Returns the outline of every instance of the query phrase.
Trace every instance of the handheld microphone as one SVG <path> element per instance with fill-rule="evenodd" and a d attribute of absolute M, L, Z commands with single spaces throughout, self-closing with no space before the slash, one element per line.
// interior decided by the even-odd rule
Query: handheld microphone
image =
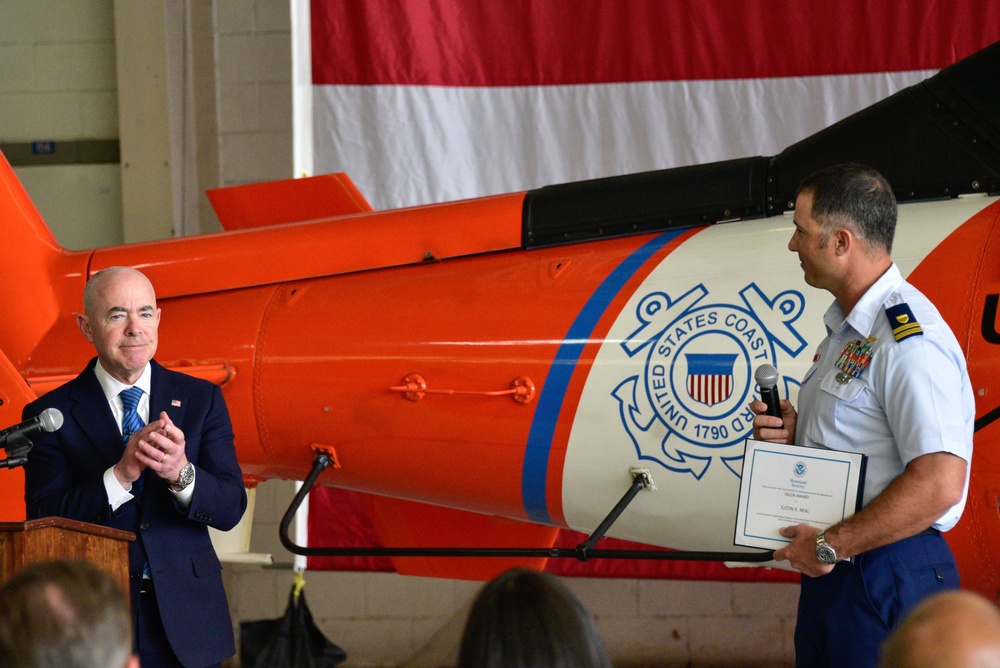
<path fill-rule="evenodd" d="M 777 386 L 779 375 L 775 367 L 770 364 L 762 364 L 756 370 L 754 376 L 756 382 L 760 389 L 761 399 L 767 406 L 766 414 L 780 418 L 782 417 L 780 402 Z"/>
<path fill-rule="evenodd" d="M 52 432 L 57 430 L 63 425 L 63 414 L 55 408 L 48 408 L 35 417 L 0 431 L 0 448 L 5 448 L 9 445 L 17 444 L 41 431 Z"/>

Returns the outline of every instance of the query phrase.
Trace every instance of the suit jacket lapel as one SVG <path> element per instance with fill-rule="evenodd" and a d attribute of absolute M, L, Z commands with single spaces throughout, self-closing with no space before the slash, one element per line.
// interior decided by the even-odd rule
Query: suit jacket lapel
<path fill-rule="evenodd" d="M 72 381 L 69 396 L 73 403 L 70 412 L 75 420 L 81 425 L 82 431 L 109 466 L 118 462 L 124 449 L 121 432 L 102 389 L 93 370 L 95 361 L 93 359 L 86 369 Z"/>
<path fill-rule="evenodd" d="M 177 395 L 177 389 L 170 376 L 163 367 L 152 359 L 151 364 L 150 409 L 150 421 L 159 419 L 160 413 L 165 411 L 173 422 L 179 427 L 182 423 L 186 403 L 183 397 Z"/>

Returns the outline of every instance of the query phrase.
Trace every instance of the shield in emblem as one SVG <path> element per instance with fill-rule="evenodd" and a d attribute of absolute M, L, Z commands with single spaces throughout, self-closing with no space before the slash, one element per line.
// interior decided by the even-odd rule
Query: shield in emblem
<path fill-rule="evenodd" d="M 688 369 L 687 388 L 689 396 L 695 401 L 710 407 L 727 399 L 731 396 L 733 388 L 733 367 L 737 354 L 695 354 L 691 353 L 685 355 Z"/>

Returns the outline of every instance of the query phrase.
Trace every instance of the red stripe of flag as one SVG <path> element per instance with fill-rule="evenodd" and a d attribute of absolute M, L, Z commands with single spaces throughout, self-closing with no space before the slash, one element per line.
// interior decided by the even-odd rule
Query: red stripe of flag
<path fill-rule="evenodd" d="M 311 0 L 313 79 L 315 84 L 475 86 L 515 86 L 799 76 L 938 69 L 1000 39 L 1000 3 L 995 0 L 709 0 L 513 0 L 476 2 L 472 0 Z"/>

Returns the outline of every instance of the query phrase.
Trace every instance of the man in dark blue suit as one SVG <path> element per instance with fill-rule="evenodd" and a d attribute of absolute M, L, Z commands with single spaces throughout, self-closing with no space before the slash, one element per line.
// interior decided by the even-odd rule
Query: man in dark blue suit
<path fill-rule="evenodd" d="M 26 406 L 22 415 L 26 420 L 53 406 L 65 415 L 61 430 L 36 436 L 26 469 L 25 497 L 28 517 L 60 516 L 134 532 L 137 538 L 129 547 L 132 609 L 135 617 L 135 642 L 142 666 L 214 666 L 235 653 L 233 631 L 219 561 L 210 540 L 207 526 L 227 531 L 239 523 L 248 503 L 235 453 L 230 418 L 220 389 L 211 383 L 169 370 L 154 362 L 160 313 L 152 285 L 143 274 L 131 268 L 113 267 L 94 274 L 84 289 L 84 314 L 77 315 L 79 328 L 98 353 L 78 377 Z"/>

